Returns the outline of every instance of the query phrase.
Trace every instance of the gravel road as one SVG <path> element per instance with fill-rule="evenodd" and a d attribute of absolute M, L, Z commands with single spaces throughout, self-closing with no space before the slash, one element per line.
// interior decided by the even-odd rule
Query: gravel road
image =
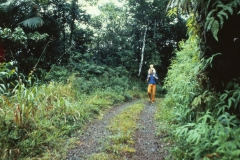
<path fill-rule="evenodd" d="M 161 147 L 165 145 L 161 143 L 160 138 L 155 135 L 156 129 L 154 118 L 154 114 L 156 110 L 156 105 L 152 104 L 146 103 L 145 107 L 141 114 L 139 118 L 138 127 L 135 133 L 134 138 L 135 142 L 134 147 L 137 151 L 130 157 L 127 158 L 130 160 L 163 160 L 167 153 Z M 72 149 L 68 152 L 66 160 L 85 160 L 90 155 L 96 153 L 102 152 L 103 146 L 104 141 L 109 134 L 108 130 L 106 128 L 113 117 L 118 114 L 127 107 L 135 103 L 139 103 L 140 100 L 133 100 L 135 101 L 128 102 L 121 105 L 115 106 L 113 107 L 104 115 L 102 120 L 97 120 L 88 125 L 88 126 L 80 136 L 79 134 L 79 145 Z"/>

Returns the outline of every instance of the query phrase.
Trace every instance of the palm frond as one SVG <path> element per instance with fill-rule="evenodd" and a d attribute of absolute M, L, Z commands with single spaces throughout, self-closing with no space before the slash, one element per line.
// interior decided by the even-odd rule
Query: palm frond
<path fill-rule="evenodd" d="M 4 3 L 1 3 L 0 6 L 0 11 L 5 12 L 7 12 L 8 7 L 9 7 L 12 2 L 12 0 L 10 0 Z"/>
<path fill-rule="evenodd" d="M 18 24 L 20 24 L 24 26 L 25 27 L 27 27 L 33 29 L 37 28 L 42 26 L 44 22 L 42 19 L 43 18 L 37 17 L 32 17 L 34 18 L 30 18 L 23 21 Z"/>

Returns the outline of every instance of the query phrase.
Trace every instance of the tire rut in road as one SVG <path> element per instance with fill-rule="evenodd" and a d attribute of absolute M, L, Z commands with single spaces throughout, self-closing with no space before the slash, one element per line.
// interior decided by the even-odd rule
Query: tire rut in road
<path fill-rule="evenodd" d="M 108 125 L 110 121 L 114 116 L 118 114 L 123 110 L 130 105 L 134 105 L 133 104 L 138 102 L 140 100 L 133 100 L 135 101 L 128 102 L 122 105 L 121 105 L 111 108 L 109 112 L 104 116 L 102 120 L 97 120 L 91 123 L 86 129 L 79 139 L 79 146 L 76 146 L 76 148 L 72 149 L 68 152 L 66 160 L 73 160 L 86 159 L 86 157 L 92 154 L 96 153 L 101 152 L 102 146 L 103 148 L 101 141 L 106 138 L 109 134 L 108 130 L 106 128 Z"/>
<path fill-rule="evenodd" d="M 147 103 L 145 109 L 143 110 L 138 123 L 138 128 L 135 133 L 135 138 L 134 136 L 135 143 L 134 147 L 136 150 L 135 154 L 130 158 L 133 160 L 163 160 L 166 155 L 166 153 L 162 152 L 161 149 L 162 144 L 161 146 L 160 138 L 156 136 L 156 128 L 155 124 L 154 115 L 157 109 L 156 104 L 151 104 Z"/>

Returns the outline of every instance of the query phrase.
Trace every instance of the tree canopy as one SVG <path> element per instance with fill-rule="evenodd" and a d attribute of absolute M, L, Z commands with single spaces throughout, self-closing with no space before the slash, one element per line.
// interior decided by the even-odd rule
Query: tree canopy
<path fill-rule="evenodd" d="M 138 1 L 126 1 L 121 8 L 111 2 L 100 6 L 101 15 L 95 16 L 91 16 L 84 11 L 84 6 L 73 0 L 68 2 L 64 0 L 57 1 L 47 0 L 45 1 L 19 1 L 22 3 L 17 3 L 17 1 L 9 1 L 0 5 L 4 8 L 1 12 L 2 17 L 1 22 L 3 30 L 11 32 L 15 31 L 22 35 L 15 38 L 9 38 L 16 34 L 9 33 L 9 36 L 2 35 L 1 43 L 5 61 L 16 61 L 20 71 L 28 74 L 33 68 L 41 71 L 37 74 L 42 74 L 42 71 L 47 72 L 51 69 L 52 65 L 74 65 L 78 71 L 83 67 L 81 63 L 86 60 L 90 63 L 97 64 L 102 64 L 113 68 L 121 66 L 126 67 L 135 76 L 139 68 L 141 50 L 143 43 L 143 33 L 147 25 L 145 55 L 143 69 L 145 70 L 152 62 L 157 68 L 162 79 L 166 74 L 172 56 L 174 56 L 173 51 L 177 46 L 178 42 L 186 38 L 186 30 L 184 24 L 184 20 L 180 16 L 177 18 L 164 16 L 166 15 L 165 9 L 168 1 L 156 1 L 152 2 Z"/>

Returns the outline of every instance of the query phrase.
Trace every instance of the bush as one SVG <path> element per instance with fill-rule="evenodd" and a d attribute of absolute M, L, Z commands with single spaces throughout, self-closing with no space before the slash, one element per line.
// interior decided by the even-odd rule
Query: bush
<path fill-rule="evenodd" d="M 236 114 L 238 109 L 240 99 L 239 85 L 238 80 L 229 83 L 224 93 L 218 93 L 206 89 L 202 86 L 202 82 L 208 83 L 205 74 L 203 71 L 205 67 L 211 63 L 213 57 L 206 60 L 200 60 L 199 51 L 197 41 L 190 41 L 190 39 L 185 43 L 183 43 L 182 49 L 176 53 L 176 58 L 173 60 L 167 75 L 164 86 L 167 90 L 166 98 L 161 102 L 161 108 L 165 108 L 169 109 L 168 116 L 172 118 L 165 118 L 170 127 L 167 132 L 174 143 L 172 146 L 170 159 L 237 159 L 240 155 L 239 149 L 240 143 L 239 135 L 240 131 L 239 128 L 240 122 Z M 159 127 L 163 132 L 165 128 L 161 126 L 161 122 L 159 119 Z"/>

